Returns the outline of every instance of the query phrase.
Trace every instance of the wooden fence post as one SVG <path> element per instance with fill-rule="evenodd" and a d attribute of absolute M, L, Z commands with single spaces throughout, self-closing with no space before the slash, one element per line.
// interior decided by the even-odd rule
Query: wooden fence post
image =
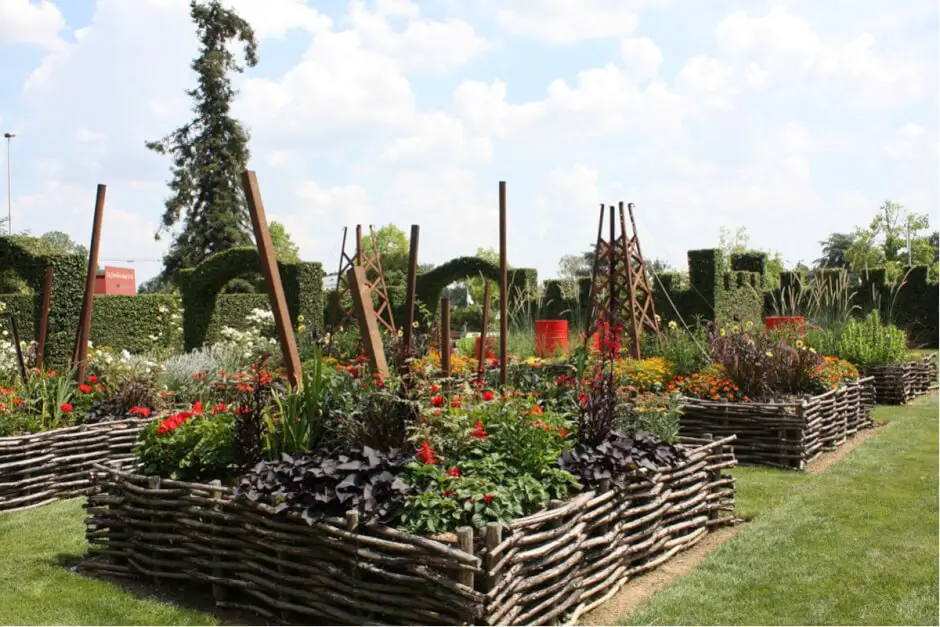
<path fill-rule="evenodd" d="M 381 336 L 379 330 L 376 316 L 371 298 L 371 293 L 367 285 L 365 273 L 361 266 L 354 266 L 348 270 L 347 276 L 353 302 L 353 306 L 359 325 L 361 341 L 373 372 L 384 376 L 388 374 L 388 368 Z"/>
<path fill-rule="evenodd" d="M 75 349 L 73 353 L 73 364 L 76 368 L 76 381 L 80 384 L 84 382 L 92 317 L 94 294 L 94 289 L 97 272 L 98 256 L 106 192 L 106 185 L 100 183 L 97 187 L 95 208 L 85 290 Z"/>
<path fill-rule="evenodd" d="M 487 331 L 489 323 L 490 282 L 484 278 L 484 294 L 482 308 L 481 333 L 480 348 L 478 352 L 478 383 L 481 387 L 485 381 L 484 372 L 485 374 L 486 355 Z"/>
<path fill-rule="evenodd" d="M 441 357 L 441 369 L 445 378 L 449 378 L 451 370 L 451 334 L 450 311 L 450 299 L 445 297 L 441 299 L 440 304 L 441 322 L 440 327 Z"/>
<path fill-rule="evenodd" d="M 259 253 L 261 269 L 266 282 L 288 379 L 292 386 L 299 387 L 302 383 L 301 364 L 280 277 L 275 254 L 255 173 L 247 169 L 241 177 Z"/>
<path fill-rule="evenodd" d="M 418 260 L 419 232 L 419 225 L 412 225 L 411 229 L 408 272 L 407 279 L 406 296 L 405 325 L 403 331 L 403 339 L 406 355 L 410 355 L 413 341 L 414 319 L 414 314 L 416 295 L 416 280 Z"/>
<path fill-rule="evenodd" d="M 500 283 L 500 337 L 499 348 L 500 370 L 500 385 L 504 387 L 507 383 L 507 358 L 508 336 L 508 276 L 507 253 L 507 231 L 506 185 L 505 181 L 499 181 L 499 225 Z"/>

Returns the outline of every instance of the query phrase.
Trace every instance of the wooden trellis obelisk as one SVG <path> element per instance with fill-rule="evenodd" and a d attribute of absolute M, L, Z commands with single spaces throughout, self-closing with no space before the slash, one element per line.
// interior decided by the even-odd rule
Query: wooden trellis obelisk
<path fill-rule="evenodd" d="M 640 339 L 643 332 L 651 332 L 659 336 L 660 331 L 649 283 L 636 229 L 632 202 L 628 205 L 631 227 L 631 234 L 628 239 L 625 218 L 624 203 L 620 202 L 615 215 L 614 206 L 601 205 L 592 275 L 590 326 L 585 340 L 601 330 L 617 324 L 626 324 L 631 344 L 631 355 L 635 360 L 640 358 Z M 609 236 L 605 239 L 604 232 L 605 213 L 608 209 Z M 615 233 L 618 220 L 620 227 L 620 234 Z"/>
<path fill-rule="evenodd" d="M 355 267 L 361 267 L 366 278 L 364 287 L 368 290 L 374 304 L 377 321 L 390 333 L 394 335 L 396 331 L 392 310 L 384 277 L 375 230 L 370 225 L 370 236 L 373 244 L 370 253 L 365 253 L 362 244 L 362 225 L 356 225 L 355 253 L 351 256 L 346 253 L 346 245 L 348 228 L 344 227 L 335 300 L 335 305 L 340 326 L 345 326 L 354 316 L 353 307 L 343 307 L 343 298 L 345 294 L 351 294 L 351 288 L 348 277 L 349 270 Z M 374 280 L 367 279 L 371 271 L 375 276 Z"/>

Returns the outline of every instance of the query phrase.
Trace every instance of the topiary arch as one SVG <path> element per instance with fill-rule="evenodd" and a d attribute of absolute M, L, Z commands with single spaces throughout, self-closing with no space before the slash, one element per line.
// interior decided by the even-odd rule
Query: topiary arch
<path fill-rule="evenodd" d="M 184 347 L 188 351 L 202 346 L 214 335 L 213 331 L 225 326 L 242 326 L 246 315 L 255 307 L 270 308 L 268 294 L 220 294 L 225 285 L 231 280 L 253 272 L 261 272 L 260 257 L 255 247 L 236 247 L 210 256 L 195 268 L 182 270 L 180 274 L 180 287 L 184 311 L 183 320 Z M 296 321 L 298 315 L 304 315 L 304 325 L 319 332 L 323 324 L 323 272 L 321 264 L 312 262 L 288 263 L 277 262 L 292 323 Z"/>
<path fill-rule="evenodd" d="M 500 278 L 498 265 L 477 257 L 459 257 L 451 260 L 419 275 L 416 282 L 416 297 L 432 312 L 437 311 L 444 288 L 456 281 L 480 276 L 498 283 Z M 519 268 L 508 270 L 508 294 L 511 301 L 522 296 L 528 297 L 537 291 L 537 270 L 530 268 Z"/>

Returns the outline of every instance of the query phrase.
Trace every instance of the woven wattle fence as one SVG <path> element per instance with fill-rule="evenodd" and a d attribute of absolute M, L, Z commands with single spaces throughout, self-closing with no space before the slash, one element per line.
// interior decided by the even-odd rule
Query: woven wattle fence
<path fill-rule="evenodd" d="M 90 486 L 89 471 L 95 463 L 119 462 L 123 464 L 133 463 L 135 458 L 133 453 L 140 431 L 152 420 L 143 418 L 76 426 L 27 435 L 0 438 L 0 512 L 10 512 L 39 506 L 56 500 L 79 495 Z"/>
<path fill-rule="evenodd" d="M 791 402 L 723 402 L 684 398 L 680 423 L 680 435 L 698 437 L 706 433 L 721 437 L 737 435 L 733 451 L 741 464 L 800 469 L 825 450 L 831 450 L 843 444 L 847 437 L 854 435 L 860 430 L 872 426 L 871 413 L 874 403 L 873 378 L 862 378 L 849 385 L 815 396 Z"/>
<path fill-rule="evenodd" d="M 894 405 L 905 404 L 909 401 L 930 391 L 937 388 L 938 378 L 938 370 L 937 353 L 931 353 L 919 359 L 892 365 L 859 368 L 865 375 L 873 378 L 877 403 L 882 404 Z"/>
<path fill-rule="evenodd" d="M 493 523 L 482 529 L 460 528 L 457 533 L 433 539 L 411 535 L 376 524 L 361 524 L 353 511 L 343 519 L 328 519 L 310 525 L 295 516 L 276 517 L 269 507 L 234 499 L 231 487 L 187 483 L 142 476 L 99 465 L 92 473 L 94 487 L 88 497 L 87 537 L 90 547 L 82 568 L 84 572 L 178 583 L 211 593 L 219 607 L 251 611 L 275 623 L 306 624 L 316 619 L 345 624 L 551 624 L 567 618 L 570 622 L 607 599 L 629 579 L 656 566 L 702 539 L 712 527 L 731 521 L 735 491 L 734 479 L 725 472 L 736 464 L 731 439 L 688 441 L 688 458 L 675 467 L 631 480 L 625 488 L 589 491 L 505 526 Z"/>

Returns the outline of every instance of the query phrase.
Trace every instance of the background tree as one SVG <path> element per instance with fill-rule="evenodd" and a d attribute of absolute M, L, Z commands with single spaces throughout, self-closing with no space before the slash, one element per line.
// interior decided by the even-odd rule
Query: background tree
<path fill-rule="evenodd" d="M 282 224 L 276 221 L 271 221 L 269 225 L 269 231 L 274 249 L 278 260 L 283 263 L 296 263 L 301 261 L 299 253 L 299 248 L 293 241 L 290 235 Z"/>
<path fill-rule="evenodd" d="M 389 296 L 394 305 L 404 305 L 405 297 L 410 246 L 409 238 L 404 231 L 393 224 L 388 224 L 375 231 L 377 247 Z M 364 228 L 363 237 L 363 254 L 371 254 L 373 247 L 373 242 L 368 230 Z"/>
<path fill-rule="evenodd" d="M 237 246 L 251 244 L 247 212 L 239 178 L 247 166 L 249 135 L 240 123 L 229 115 L 235 92 L 227 75 L 244 70 L 236 60 L 231 44 L 236 41 L 244 44 L 245 65 L 252 67 L 257 64 L 257 43 L 251 26 L 233 11 L 223 7 L 219 0 L 204 3 L 192 0 L 189 10 L 202 45 L 191 66 L 198 76 L 198 87 L 187 92 L 194 102 L 195 118 L 160 141 L 146 143 L 148 149 L 173 156 L 172 177 L 169 186 L 171 191 L 157 236 L 182 222 L 182 227 L 164 259 L 164 274 L 174 279 L 180 269 L 195 266 L 211 254 Z"/>
<path fill-rule="evenodd" d="M 847 258 L 847 254 L 856 240 L 856 233 L 831 233 L 828 238 L 820 243 L 822 247 L 822 256 L 813 262 L 816 267 L 825 268 L 848 268 L 850 264 Z"/>

